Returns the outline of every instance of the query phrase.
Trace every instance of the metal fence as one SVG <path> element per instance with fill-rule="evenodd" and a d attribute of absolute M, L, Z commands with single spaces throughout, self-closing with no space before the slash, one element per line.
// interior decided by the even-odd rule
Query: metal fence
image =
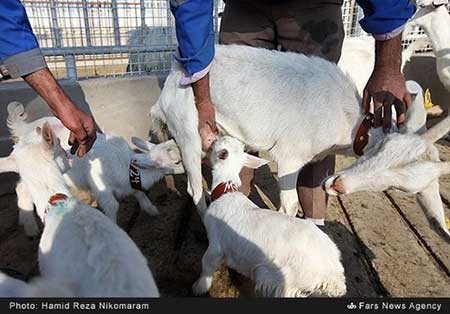
<path fill-rule="evenodd" d="M 22 0 L 34 31 L 47 60 L 49 67 L 56 77 L 74 79 L 103 76 L 117 76 L 138 74 L 157 74 L 166 73 L 170 68 L 171 57 L 177 46 L 173 18 L 171 14 L 169 4 L 170 0 Z M 361 36 L 365 34 L 360 27 L 358 22 L 362 17 L 362 10 L 355 4 L 355 0 L 345 0 L 342 10 L 346 36 Z M 214 26 L 217 34 L 220 23 L 220 14 L 223 10 L 224 4 L 222 0 L 214 0 Z"/>

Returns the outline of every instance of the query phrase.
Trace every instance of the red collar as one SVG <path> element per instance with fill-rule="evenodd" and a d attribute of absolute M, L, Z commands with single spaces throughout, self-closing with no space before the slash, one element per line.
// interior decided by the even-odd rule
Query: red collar
<path fill-rule="evenodd" d="M 363 151 L 367 144 L 369 140 L 369 136 L 368 131 L 372 128 L 373 124 L 373 117 L 374 117 L 372 113 L 368 113 L 364 118 L 359 127 L 356 134 L 353 144 L 353 149 L 356 155 L 361 156 L 363 155 Z"/>
<path fill-rule="evenodd" d="M 237 192 L 238 190 L 238 186 L 231 181 L 226 181 L 228 182 L 223 182 L 217 185 L 214 189 L 211 194 L 211 201 L 214 201 L 221 197 L 223 195 L 228 193 Z"/>
<path fill-rule="evenodd" d="M 60 193 L 58 193 L 51 196 L 48 202 L 50 206 L 52 206 L 56 205 L 59 201 L 66 200 L 68 199 L 68 196 L 64 194 Z"/>
<path fill-rule="evenodd" d="M 58 202 L 63 201 L 68 199 L 68 196 L 62 193 L 56 193 L 49 198 L 48 204 L 44 211 L 44 215 L 46 216 L 50 210 L 52 206 L 55 206 Z M 45 216 L 44 218 L 44 223 L 45 221 Z"/>

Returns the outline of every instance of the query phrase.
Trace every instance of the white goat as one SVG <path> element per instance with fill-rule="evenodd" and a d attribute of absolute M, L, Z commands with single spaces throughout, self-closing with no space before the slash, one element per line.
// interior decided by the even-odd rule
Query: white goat
<path fill-rule="evenodd" d="M 1 280 L 6 284 L 10 283 L 18 294 L 24 293 L 28 296 L 35 296 L 43 291 L 41 288 L 50 285 L 49 289 L 44 289 L 45 296 L 69 295 L 73 297 L 158 297 L 159 293 L 145 258 L 135 244 L 125 232 L 99 211 L 73 198 L 62 174 L 69 169 L 67 157 L 57 138 L 48 124 L 44 124 L 43 128 L 37 128 L 38 137 L 32 134 L 23 137 L 16 143 L 12 154 L 15 158 L 18 170 L 24 184 L 29 192 L 34 203 L 47 209 L 42 214 L 44 229 L 39 245 L 39 266 L 41 278 L 25 286 L 23 291 L 15 280 Z M 57 287 L 65 287 L 61 291 Z"/>
<path fill-rule="evenodd" d="M 415 14 L 407 24 L 404 33 L 405 35 L 414 27 L 422 27 L 430 40 L 436 59 L 436 67 L 439 78 L 445 88 L 450 91 L 450 16 L 443 1 L 435 0 L 416 0 L 417 10 Z M 338 66 L 353 79 L 361 94 L 373 70 L 375 58 L 375 40 L 370 36 L 365 37 L 353 37 L 345 38 L 343 44 L 341 57 L 339 61 Z M 402 54 L 402 69 L 416 49 L 423 48 L 423 44 L 422 40 L 418 40 L 410 45 Z"/>
<path fill-rule="evenodd" d="M 278 172 L 280 191 L 281 211 L 295 216 L 299 206 L 296 187 L 298 173 L 303 166 L 309 162 L 333 153 L 344 152 L 350 153 L 354 137 L 359 126 L 364 117 L 361 110 L 361 99 L 353 83 L 332 63 L 320 58 L 296 53 L 272 51 L 265 49 L 233 45 L 222 46 L 218 45 L 210 73 L 211 97 L 216 109 L 216 119 L 221 132 L 233 136 L 247 145 L 252 151 L 268 151 L 278 165 Z M 175 60 L 158 101 L 151 109 L 152 126 L 156 129 L 163 121 L 179 146 L 188 178 L 188 191 L 200 211 L 204 211 L 206 207 L 202 186 L 201 163 L 201 141 L 198 131 L 198 116 L 191 87 L 180 86 L 179 82 L 182 75 L 182 68 Z M 425 121 L 426 115 L 422 102 L 418 108 L 412 108 L 407 118 L 417 121 Z M 382 129 L 371 129 L 371 141 L 375 142 L 384 136 Z M 416 126 L 418 131 L 424 124 Z"/>
<path fill-rule="evenodd" d="M 450 115 L 422 135 L 410 134 L 400 134 L 396 133 L 388 135 L 384 140 L 378 143 L 368 151 L 352 165 L 328 178 L 324 182 L 324 188 L 328 194 L 335 195 L 353 193 L 359 191 L 371 191 L 378 192 L 393 188 L 416 194 L 416 198 L 431 223 L 434 219 L 440 228 L 450 237 L 450 233 L 445 222 L 445 212 L 439 192 L 439 177 L 450 173 L 450 162 L 440 162 L 439 157 L 439 152 L 433 144 L 450 130 Z"/>
<path fill-rule="evenodd" d="M 285 297 L 301 297 L 316 295 L 335 297 L 344 295 L 346 291 L 344 269 L 340 260 L 340 252 L 331 239 L 312 222 L 298 219 L 267 209 L 261 209 L 236 189 L 240 186 L 239 172 L 243 166 L 256 168 L 267 163 L 266 160 L 244 153 L 244 145 L 234 138 L 225 136 L 215 142 L 211 156 L 211 161 L 213 168 L 213 196 L 217 197 L 210 205 L 203 218 L 208 235 L 209 245 L 202 259 L 202 274 L 193 287 L 194 294 L 203 294 L 209 290 L 214 272 L 223 262 L 229 267 L 250 278 L 255 282 L 257 291 L 266 296 Z"/>
<path fill-rule="evenodd" d="M 70 297 L 74 295 L 71 287 L 67 285 L 54 280 L 50 280 L 41 277 L 35 278 L 29 283 L 21 280 L 16 279 L 5 274 L 0 271 L 0 297 L 21 297 L 19 298 L 28 297 Z"/>
<path fill-rule="evenodd" d="M 158 214 L 157 208 L 153 205 L 144 192 L 133 188 L 130 183 L 129 173 L 130 162 L 140 169 L 142 190 L 147 190 L 155 183 L 164 177 L 164 175 L 184 172 L 179 151 L 173 140 L 156 145 L 138 138 L 133 138 L 132 141 L 146 153 L 137 154 L 131 149 L 123 138 L 97 133 L 97 140 L 89 153 L 84 158 L 71 157 L 72 168 L 64 176 L 67 184 L 75 191 L 88 191 L 108 217 L 116 221 L 120 200 L 127 196 L 132 195 L 137 198 L 140 208 L 152 216 Z M 70 149 L 67 143 L 69 132 L 56 117 L 45 117 L 30 123 L 25 123 L 26 113 L 22 104 L 15 102 L 8 105 L 8 124 L 13 138 L 20 142 L 21 138 L 34 131 L 36 127 L 41 127 L 45 122 L 49 123 L 61 142 L 65 144 L 64 150 Z M 19 222 L 24 226 L 26 234 L 30 236 L 36 235 L 38 230 L 33 213 L 33 203 L 25 186 L 20 181 L 16 189 L 19 211 Z M 13 155 L 0 160 L 0 170 L 17 172 Z M 37 205 L 37 211 L 42 220 L 43 208 Z"/>

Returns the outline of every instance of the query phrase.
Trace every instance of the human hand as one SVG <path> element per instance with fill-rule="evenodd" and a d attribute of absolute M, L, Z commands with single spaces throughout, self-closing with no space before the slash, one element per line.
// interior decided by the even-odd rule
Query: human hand
<path fill-rule="evenodd" d="M 207 101 L 197 105 L 198 112 L 199 122 L 198 128 L 200 136 L 202 140 L 202 150 L 207 151 L 211 148 L 212 144 L 214 143 L 218 136 L 218 129 L 216 125 L 215 118 L 215 110 L 213 105 L 211 101 Z"/>
<path fill-rule="evenodd" d="M 376 67 L 368 81 L 363 93 L 362 106 L 364 114 L 370 111 L 370 102 L 373 101 L 374 107 L 374 127 L 382 126 L 385 133 L 390 132 L 392 121 L 392 105 L 394 105 L 396 112 L 397 126 L 399 127 L 404 124 L 406 117 L 405 113 L 412 102 L 411 97 L 406 87 L 405 79 L 400 71 L 386 67 Z"/>
<path fill-rule="evenodd" d="M 71 154 L 77 154 L 77 156 L 81 158 L 90 150 L 96 139 L 96 133 L 95 122 L 93 118 L 82 111 L 74 104 L 59 107 L 58 110 L 54 111 L 55 115 L 59 118 L 66 128 L 70 129 L 69 144 L 71 147 Z"/>

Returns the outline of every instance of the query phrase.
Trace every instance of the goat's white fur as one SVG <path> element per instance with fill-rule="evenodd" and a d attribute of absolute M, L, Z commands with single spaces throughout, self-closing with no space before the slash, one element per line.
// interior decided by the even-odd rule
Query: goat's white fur
<path fill-rule="evenodd" d="M 278 173 L 280 189 L 281 210 L 294 217 L 299 207 L 296 188 L 297 176 L 301 168 L 310 161 L 319 159 L 330 153 L 345 152 L 349 153 L 357 129 L 363 118 L 360 105 L 361 99 L 353 83 L 332 63 L 317 57 L 310 57 L 296 53 L 272 51 L 264 49 L 233 45 L 227 46 L 218 45 L 210 73 L 211 98 L 215 106 L 217 122 L 221 132 L 237 138 L 254 151 L 268 151 L 278 165 Z M 175 60 L 159 99 L 151 110 L 151 118 L 155 128 L 163 121 L 179 146 L 188 178 L 188 192 L 201 212 L 206 208 L 203 195 L 201 171 L 201 141 L 198 131 L 198 116 L 191 87 L 180 86 L 179 82 L 183 70 Z M 418 121 L 425 120 L 419 108 L 410 113 L 409 118 Z M 371 141 L 375 142 L 384 136 L 380 128 L 372 131 Z M 414 118 L 414 113 L 420 116 Z"/>
<path fill-rule="evenodd" d="M 0 276 L 0 291 L 7 291 L 4 285 L 12 285 L 11 296 L 49 296 L 94 297 L 158 297 L 159 293 L 145 258 L 134 243 L 124 231 L 99 211 L 80 202 L 71 196 L 62 174 L 69 168 L 59 141 L 46 123 L 42 130 L 42 137 L 40 141 L 36 140 L 36 136 L 22 137 L 15 146 L 13 154 L 23 183 L 28 189 L 34 203 L 38 205 L 49 200 L 50 196 L 59 193 L 67 194 L 70 198 L 50 207 L 49 212 L 43 216 L 45 224 L 44 229 L 39 245 L 39 267 L 41 277 L 30 283 L 23 285 L 11 278 Z"/>
<path fill-rule="evenodd" d="M 344 295 L 346 291 L 344 269 L 340 260 L 340 253 L 334 242 L 312 222 L 295 218 L 267 209 L 261 209 L 240 192 L 231 192 L 224 195 L 211 203 L 203 218 L 208 235 L 209 245 L 202 259 L 202 274 L 193 287 L 194 294 L 206 293 L 210 287 L 214 271 L 223 263 L 255 281 L 256 291 L 266 296 L 281 297 L 301 297 L 316 295 L 335 297 Z M 213 166 L 213 189 L 221 182 L 231 182 L 238 186 L 240 185 L 239 172 L 244 165 L 255 168 L 268 161 L 254 162 L 255 157 L 244 153 L 244 145 L 235 139 L 225 136 L 216 141 L 211 156 L 211 162 Z M 227 157 L 218 157 L 226 150 Z M 253 159 L 252 164 L 247 162 L 249 158 Z M 275 227 L 277 232 L 268 232 Z"/>
<path fill-rule="evenodd" d="M 450 130 L 450 116 L 448 116 L 422 135 L 392 133 L 368 151 L 352 165 L 328 178 L 324 182 L 324 187 L 328 194 L 336 195 L 353 193 L 360 191 L 371 191 L 378 192 L 393 188 L 416 194 L 417 201 L 424 211 L 427 217 L 437 222 L 440 229 L 450 236 L 450 232 L 446 226 L 444 209 L 439 192 L 439 177 L 450 173 L 450 163 L 439 161 L 439 152 L 433 144 Z"/>
<path fill-rule="evenodd" d="M 65 181 L 73 191 L 88 191 L 96 201 L 98 205 L 112 221 L 116 221 L 119 204 L 119 200 L 131 195 L 137 198 L 140 208 L 151 215 L 155 215 L 159 212 L 144 192 L 132 188 L 129 181 L 129 165 L 132 160 L 136 165 L 141 166 L 142 189 L 147 190 L 155 183 L 161 179 L 167 174 L 180 173 L 184 172 L 179 151 L 174 141 L 169 141 L 156 145 L 134 137 L 133 142 L 148 143 L 146 153 L 136 153 L 131 149 L 123 138 L 98 133 L 96 142 L 89 153 L 82 158 L 71 157 L 72 168 L 64 174 Z M 8 105 L 8 125 L 12 134 L 19 143 L 25 135 L 35 132 L 36 127 L 41 127 L 45 122 L 49 123 L 66 150 L 70 149 L 68 143 L 69 132 L 56 117 L 45 117 L 30 123 L 25 123 L 26 113 L 22 104 L 15 102 Z M 27 235 L 32 236 L 37 234 L 37 227 L 33 217 L 33 205 L 30 201 L 30 197 L 26 187 L 19 182 L 16 191 L 18 196 L 19 222 L 23 224 Z M 0 159 L 0 171 L 17 171 L 14 156 Z M 38 214 L 42 220 L 43 207 L 36 204 Z M 30 160 L 34 156 L 28 156 Z"/>

